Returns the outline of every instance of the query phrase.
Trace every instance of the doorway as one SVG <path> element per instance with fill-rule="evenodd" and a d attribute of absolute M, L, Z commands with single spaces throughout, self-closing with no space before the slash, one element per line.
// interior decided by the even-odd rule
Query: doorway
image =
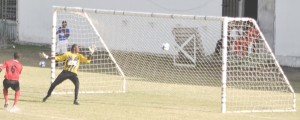
<path fill-rule="evenodd" d="M 258 12 L 258 0 L 245 0 L 244 9 L 244 16 L 242 17 L 247 17 L 252 18 L 256 20 L 257 20 Z"/>
<path fill-rule="evenodd" d="M 249 17 L 254 19 L 257 20 L 258 14 L 258 0 L 223 0 L 222 3 L 222 16 L 235 17 Z"/>

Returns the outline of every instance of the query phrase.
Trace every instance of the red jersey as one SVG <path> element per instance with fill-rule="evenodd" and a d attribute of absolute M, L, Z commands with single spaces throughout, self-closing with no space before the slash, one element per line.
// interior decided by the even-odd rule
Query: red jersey
<path fill-rule="evenodd" d="M 19 78 L 23 68 L 21 63 L 17 60 L 11 59 L 12 60 L 8 60 L 4 62 L 2 66 L 0 66 L 0 69 L 2 69 L 6 68 L 6 72 L 4 78 L 10 80 L 19 80 Z"/>
<path fill-rule="evenodd" d="M 234 41 L 234 51 L 239 54 L 242 55 L 246 55 L 247 49 L 249 45 L 249 39 L 246 37 L 242 37 Z"/>
<path fill-rule="evenodd" d="M 255 42 L 255 40 L 259 38 L 260 34 L 258 30 L 254 27 L 250 28 L 248 31 L 248 35 L 250 42 Z"/>

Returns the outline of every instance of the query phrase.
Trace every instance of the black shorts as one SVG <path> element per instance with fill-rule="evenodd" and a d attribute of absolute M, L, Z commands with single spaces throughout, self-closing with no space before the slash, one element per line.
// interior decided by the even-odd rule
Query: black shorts
<path fill-rule="evenodd" d="M 19 81 L 17 80 L 12 80 L 4 79 L 3 83 L 4 89 L 8 89 L 10 86 L 13 90 L 17 91 L 20 90 Z"/>

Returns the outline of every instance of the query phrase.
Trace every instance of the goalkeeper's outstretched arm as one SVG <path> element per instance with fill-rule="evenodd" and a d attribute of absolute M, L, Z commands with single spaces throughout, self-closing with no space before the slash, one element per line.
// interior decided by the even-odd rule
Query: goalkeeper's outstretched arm
<path fill-rule="evenodd" d="M 96 49 L 96 46 L 94 45 L 90 47 L 88 47 L 88 48 L 90 52 L 89 56 L 87 57 L 90 61 L 91 60 L 94 53 Z M 55 57 L 52 57 L 48 55 L 43 52 L 40 52 L 39 55 L 41 58 L 48 59 L 55 59 Z M 79 48 L 78 48 L 77 44 L 73 44 L 75 45 L 72 45 L 71 51 L 73 52 L 71 53 L 78 53 L 79 52 Z"/>
<path fill-rule="evenodd" d="M 96 46 L 94 45 L 90 47 L 88 47 L 88 48 L 90 52 L 89 56 L 87 58 L 90 60 L 92 60 L 92 57 L 96 49 Z"/>
<path fill-rule="evenodd" d="M 49 56 L 43 52 L 40 52 L 39 55 L 40 57 L 46 59 L 51 59 L 49 60 L 54 59 L 56 58 L 54 57 Z"/>

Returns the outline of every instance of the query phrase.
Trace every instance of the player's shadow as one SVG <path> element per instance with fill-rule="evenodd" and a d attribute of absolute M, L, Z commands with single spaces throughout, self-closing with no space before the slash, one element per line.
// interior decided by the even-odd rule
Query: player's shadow
<path fill-rule="evenodd" d="M 300 71 L 300 68 L 292 67 L 284 67 L 286 66 L 282 67 L 283 70 L 291 85 L 294 89 L 294 90 L 296 93 L 300 93 L 300 82 L 299 77 L 300 79 L 300 73 L 299 75 Z"/>

